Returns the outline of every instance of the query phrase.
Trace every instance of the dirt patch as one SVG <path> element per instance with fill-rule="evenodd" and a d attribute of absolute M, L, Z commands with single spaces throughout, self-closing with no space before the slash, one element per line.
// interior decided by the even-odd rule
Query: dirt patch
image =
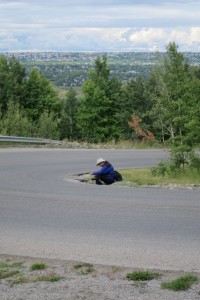
<path fill-rule="evenodd" d="M 0 279 L 0 290 L 1 300 L 38 300 L 42 299 L 55 300 L 75 300 L 79 299 L 92 300 L 131 300 L 135 299 L 140 300 L 168 300 L 172 299 L 183 300 L 191 300 L 200 299 L 200 283 L 194 285 L 188 291 L 176 292 L 165 290 L 160 287 L 161 283 L 185 275 L 182 271 L 176 271 L 150 270 L 150 271 L 159 273 L 159 277 L 155 279 L 147 281 L 131 281 L 127 279 L 127 274 L 134 271 L 138 271 L 138 269 L 129 268 L 117 266 L 95 265 L 74 261 L 42 259 L 16 256 L 0 255 L 0 268 L 17 270 L 18 274 L 5 278 Z M 43 262 L 47 267 L 43 270 L 30 271 L 31 264 Z M 200 279 L 200 274 L 196 274 Z"/>

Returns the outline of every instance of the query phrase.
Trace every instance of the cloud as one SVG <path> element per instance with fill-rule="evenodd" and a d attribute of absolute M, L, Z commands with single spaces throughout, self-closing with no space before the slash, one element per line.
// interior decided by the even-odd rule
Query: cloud
<path fill-rule="evenodd" d="M 188 47 L 194 51 L 200 51 L 200 27 L 174 29 L 168 28 L 88 28 L 70 28 L 62 30 L 53 29 L 51 30 L 46 29 L 39 25 L 37 30 L 30 27 L 25 29 L 19 26 L 14 37 L 11 35 L 4 32 L 0 34 L 0 48 L 7 52 L 7 49 L 12 49 L 16 51 L 22 51 L 36 49 L 39 51 L 100 51 L 104 52 L 115 51 L 165 51 L 166 46 L 170 41 L 174 41 L 179 45 L 179 49 L 183 51 L 188 51 Z"/>
<path fill-rule="evenodd" d="M 42 51 L 148 51 L 154 49 L 164 49 L 168 41 L 174 41 L 181 44 L 179 48 L 191 51 L 200 51 L 200 40 L 199 36 L 200 20 L 200 0 L 177 0 L 173 1 L 167 0 L 160 1 L 156 0 L 61 0 L 54 1 L 50 0 L 0 0 L 0 51 L 19 51 L 37 49 Z"/>

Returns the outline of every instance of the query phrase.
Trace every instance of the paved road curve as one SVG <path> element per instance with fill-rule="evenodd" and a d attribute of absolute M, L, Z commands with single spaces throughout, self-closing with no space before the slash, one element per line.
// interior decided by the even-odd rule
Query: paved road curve
<path fill-rule="evenodd" d="M 116 168 L 148 166 L 154 165 L 159 160 L 167 157 L 167 152 L 156 150 L 48 150 L 40 149 L 30 150 L 5 149 L 0 151 L 0 254 L 21 255 L 39 257 L 59 258 L 115 265 L 149 268 L 195 270 L 200 272 L 200 261 L 199 257 L 200 245 L 200 190 L 180 189 L 128 188 L 112 186 L 100 186 L 85 184 L 79 184 L 66 181 L 67 175 L 93 170 L 97 156 L 103 157 L 111 161 Z"/>

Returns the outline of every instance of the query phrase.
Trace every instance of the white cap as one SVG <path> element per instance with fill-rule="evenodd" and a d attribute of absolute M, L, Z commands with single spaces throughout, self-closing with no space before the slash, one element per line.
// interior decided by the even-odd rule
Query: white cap
<path fill-rule="evenodd" d="M 101 158 L 98 158 L 96 163 L 97 167 L 101 162 L 105 162 L 105 159 Z"/>

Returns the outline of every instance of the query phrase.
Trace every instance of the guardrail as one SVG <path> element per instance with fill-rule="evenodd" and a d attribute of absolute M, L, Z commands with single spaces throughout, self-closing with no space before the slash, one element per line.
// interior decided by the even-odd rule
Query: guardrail
<path fill-rule="evenodd" d="M 12 142 L 29 143 L 46 144 L 53 144 L 57 145 L 61 144 L 61 141 L 48 139 L 40 138 L 21 137 L 13 136 L 8 136 L 0 135 L 0 142 Z"/>

